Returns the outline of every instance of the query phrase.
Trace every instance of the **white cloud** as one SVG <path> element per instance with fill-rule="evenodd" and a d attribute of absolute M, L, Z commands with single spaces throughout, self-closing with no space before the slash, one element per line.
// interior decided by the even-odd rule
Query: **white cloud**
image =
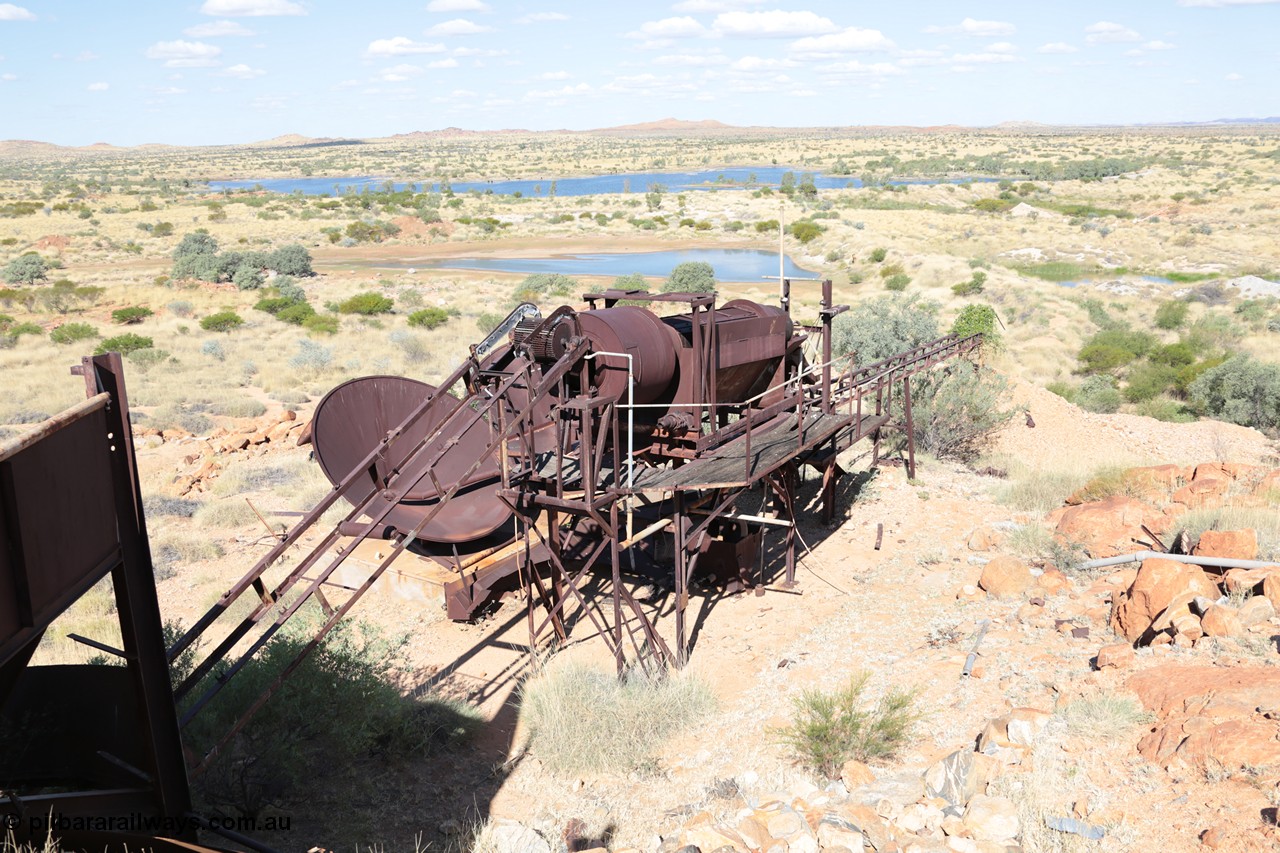
<path fill-rule="evenodd" d="M 183 40 L 158 42 L 148 47 L 145 54 L 148 59 L 163 60 L 166 67 L 209 67 L 219 64 L 218 58 L 223 50 L 219 47 L 201 42 L 191 42 Z"/>
<path fill-rule="evenodd" d="M 0 21 L 33 21 L 37 19 L 36 15 L 25 8 L 8 3 L 0 3 Z"/>
<path fill-rule="evenodd" d="M 11 73 L 0 74 L 0 81 L 7 82 L 12 82 L 18 80 L 18 75 Z"/>
<path fill-rule="evenodd" d="M 810 89 L 796 89 L 788 93 L 793 97 L 813 97 L 817 95 L 817 91 Z"/>
<path fill-rule="evenodd" d="M 945 65 L 948 61 L 943 51 L 918 49 L 916 50 L 902 51 L 897 56 L 897 63 L 902 66 L 913 67 Z"/>
<path fill-rule="evenodd" d="M 105 82 L 95 82 L 90 84 L 86 87 L 87 91 L 94 92 L 107 91 L 109 88 L 109 83 Z"/>
<path fill-rule="evenodd" d="M 449 36 L 472 35 L 492 32 L 492 27 L 478 24 L 467 19 L 457 18 L 434 25 L 426 31 L 426 35 L 443 36 Z"/>
<path fill-rule="evenodd" d="M 553 72 L 545 72 L 539 75 L 538 74 L 538 79 L 552 81 L 567 80 L 572 78 L 568 71 L 555 71 Z"/>
<path fill-rule="evenodd" d="M 437 69 L 456 68 L 459 64 L 457 60 L 451 57 L 433 61 L 428 64 L 428 68 Z"/>
<path fill-rule="evenodd" d="M 757 73 L 796 67 L 797 63 L 791 60 L 784 60 L 754 56 L 744 56 L 733 62 L 730 67 L 734 71 Z"/>
<path fill-rule="evenodd" d="M 220 75 L 242 79 L 253 79 L 265 75 L 265 70 L 253 68 L 246 64 L 242 63 L 228 67 Z"/>
<path fill-rule="evenodd" d="M 1010 42 L 997 42 L 987 46 L 985 51 L 992 53 L 1011 54 L 1018 52 L 1018 47 Z"/>
<path fill-rule="evenodd" d="M 427 12 L 480 12 L 487 13 L 491 11 L 491 7 L 481 0 L 432 0 L 426 6 Z"/>
<path fill-rule="evenodd" d="M 173 96 L 185 94 L 187 90 L 177 87 L 154 87 L 150 90 L 156 95 L 161 96 Z"/>
<path fill-rule="evenodd" d="M 627 34 L 627 38 L 636 38 L 647 39 L 654 43 L 674 38 L 688 38 L 705 36 L 707 32 L 703 25 L 694 19 L 687 17 L 671 17 L 655 21 L 649 21 L 642 24 L 639 29 Z"/>
<path fill-rule="evenodd" d="M 964 65 L 987 64 L 995 64 L 1019 61 L 1018 57 L 1005 53 L 984 52 L 980 53 L 958 54 L 950 58 L 952 62 Z"/>
<path fill-rule="evenodd" d="M 443 44 L 433 43 L 416 42 L 404 36 L 397 36 L 386 39 L 379 39 L 370 43 L 366 50 L 366 54 L 370 56 L 393 56 L 442 52 L 446 49 Z"/>
<path fill-rule="evenodd" d="M 525 96 L 526 100 L 552 100 L 575 97 L 586 95 L 594 91 L 588 83 L 581 83 L 574 86 L 566 86 L 559 89 L 549 90 L 531 90 Z"/>
<path fill-rule="evenodd" d="M 603 91 L 647 96 L 660 95 L 664 97 L 679 96 L 697 90 L 693 84 L 678 82 L 678 78 L 646 74 L 618 77 L 601 87 Z"/>
<path fill-rule="evenodd" d="M 1231 82 L 1236 82 L 1244 79 L 1243 75 L 1236 72 L 1232 72 L 1225 75 L 1224 80 Z"/>
<path fill-rule="evenodd" d="M 750 6 L 761 5 L 765 0 L 683 0 L 672 7 L 674 11 L 689 13 L 716 13 L 727 12 Z"/>
<path fill-rule="evenodd" d="M 897 76 L 905 73 L 902 69 L 892 63 L 883 62 L 877 63 L 863 63 L 857 60 L 849 60 L 847 61 L 820 66 L 819 71 L 829 74 L 878 77 Z"/>
<path fill-rule="evenodd" d="M 1051 42 L 1038 47 L 1037 52 L 1043 54 L 1068 54 L 1078 52 L 1078 48 L 1072 45 L 1062 42 Z"/>
<path fill-rule="evenodd" d="M 1178 5 L 1184 7 L 1222 8 L 1226 7 L 1237 6 L 1262 5 L 1280 2 L 1280 0 L 1178 0 Z"/>
<path fill-rule="evenodd" d="M 891 51 L 895 46 L 893 41 L 888 38 L 879 30 L 850 27 L 834 33 L 799 39 L 789 46 L 792 52 L 803 57 L 820 59 L 831 58 L 844 53 Z"/>
<path fill-rule="evenodd" d="M 86 62 L 98 60 L 101 56 L 91 51 L 86 50 L 81 52 L 75 57 L 75 61 L 80 62 Z"/>
<path fill-rule="evenodd" d="M 236 21 L 221 20 L 191 26 L 183 30 L 183 34 L 194 38 L 233 37 L 248 37 L 256 34 Z"/>
<path fill-rule="evenodd" d="M 1125 43 L 1142 41 L 1139 33 L 1123 25 L 1108 21 L 1100 21 L 1085 27 L 1086 41 L 1092 44 L 1109 43 Z"/>
<path fill-rule="evenodd" d="M 723 65 L 729 61 L 725 55 L 716 53 L 717 54 L 671 54 L 660 56 L 654 59 L 652 64 L 662 66 L 705 67 Z"/>
<path fill-rule="evenodd" d="M 1175 49 L 1176 45 L 1159 40 L 1155 40 L 1144 43 L 1142 46 L 1144 50 L 1159 51 Z"/>
<path fill-rule="evenodd" d="M 570 16 L 560 12 L 534 12 L 515 19 L 514 23 L 519 24 L 526 24 L 548 22 L 560 22 L 570 20 Z"/>
<path fill-rule="evenodd" d="M 425 70 L 420 66 L 404 63 L 384 69 L 377 77 L 376 80 L 390 83 L 404 82 L 415 76 L 422 74 Z"/>
<path fill-rule="evenodd" d="M 829 19 L 808 11 L 794 11 L 772 10 L 768 11 L 732 11 L 717 15 L 711 27 L 718 34 L 735 37 L 756 38 L 789 38 L 838 32 L 841 28 Z"/>
<path fill-rule="evenodd" d="M 1016 26 L 1010 22 L 977 20 L 966 17 L 959 25 L 943 26 L 934 25 L 926 27 L 924 31 L 931 34 L 958 34 L 966 36 L 985 38 L 1014 35 L 1017 30 Z"/>
<path fill-rule="evenodd" d="M 301 4 L 292 0 L 205 0 L 200 10 L 204 15 L 223 17 L 299 16 L 306 15 L 307 11 Z"/>
<path fill-rule="evenodd" d="M 496 57 L 506 55 L 507 51 L 503 50 L 469 47 L 458 47 L 453 50 L 453 55 L 464 57 Z"/>

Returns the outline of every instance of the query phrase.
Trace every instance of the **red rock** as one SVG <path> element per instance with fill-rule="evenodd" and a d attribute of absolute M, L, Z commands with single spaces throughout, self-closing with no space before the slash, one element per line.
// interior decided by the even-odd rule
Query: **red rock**
<path fill-rule="evenodd" d="M 1280 573 L 1275 573 L 1267 576 L 1264 580 L 1262 586 L 1262 594 L 1269 599 L 1276 611 L 1280 613 Z"/>
<path fill-rule="evenodd" d="M 1212 462 L 1196 465 L 1191 479 L 1196 480 L 1218 478 L 1216 479 L 1234 480 L 1249 477 L 1261 469 L 1256 466 L 1239 463 L 1223 462 Z"/>
<path fill-rule="evenodd" d="M 1048 515 L 1048 521 L 1054 525 L 1057 537 L 1063 540 L 1080 543 L 1095 558 L 1113 556 L 1135 550 L 1134 540 L 1147 540 L 1141 528 L 1145 524 L 1158 532 L 1168 524 L 1164 515 L 1141 501 L 1130 497 L 1114 496 L 1106 499 L 1058 509 Z"/>
<path fill-rule="evenodd" d="M 1192 553 L 1198 556 L 1203 556 L 1247 560 L 1253 560 L 1257 558 L 1258 545 L 1256 532 L 1252 529 L 1225 531 L 1207 530 L 1203 532 Z"/>
<path fill-rule="evenodd" d="M 980 527 L 971 534 L 967 543 L 969 549 L 976 552 L 987 552 L 999 547 L 1003 538 L 995 531 L 985 527 Z"/>
<path fill-rule="evenodd" d="M 1254 569 L 1228 569 L 1223 576 L 1223 586 L 1227 593 L 1239 595 L 1251 594 L 1264 594 L 1263 585 L 1267 576 L 1273 574 L 1280 574 L 1280 565 Z"/>
<path fill-rule="evenodd" d="M 1161 484 L 1170 490 L 1180 486 L 1191 480 L 1191 471 L 1185 467 L 1169 464 L 1162 465 L 1131 468 L 1125 471 L 1124 475 L 1126 479 L 1142 477 Z"/>
<path fill-rule="evenodd" d="M 841 768 L 840 777 L 847 791 L 852 791 L 859 787 L 873 783 L 875 779 L 875 775 L 867 765 L 855 760 L 849 760 Z"/>
<path fill-rule="evenodd" d="M 1133 648 L 1127 643 L 1119 643 L 1100 647 L 1096 657 L 1096 665 L 1098 669 L 1111 668 L 1123 669 L 1132 666 L 1136 658 Z"/>
<path fill-rule="evenodd" d="M 1055 568 L 1045 570 L 1036 581 L 1036 585 L 1050 595 L 1068 592 L 1072 589 L 1071 579 L 1061 571 Z"/>
<path fill-rule="evenodd" d="M 1277 611 L 1266 596 L 1253 596 L 1244 602 L 1237 614 L 1241 625 L 1246 628 L 1267 622 L 1275 616 Z"/>
<path fill-rule="evenodd" d="M 1189 593 L 1214 598 L 1219 596 L 1218 588 L 1200 567 L 1152 557 L 1143 562 L 1133 583 L 1125 593 L 1114 597 L 1111 621 L 1112 629 L 1131 642 L 1137 641 L 1150 627 L 1157 617 L 1178 597 Z"/>
<path fill-rule="evenodd" d="M 1172 494 L 1171 499 L 1174 503 L 1181 504 L 1189 508 L 1197 508 L 1215 505 L 1228 489 L 1229 483 L 1227 479 L 1211 478 L 1213 479 L 1197 479 Z"/>
<path fill-rule="evenodd" d="M 1019 595 L 1027 591 L 1033 583 L 1033 578 L 1028 567 L 1017 559 L 1006 556 L 998 556 L 986 564 L 977 585 L 989 594 L 999 597 Z"/>
<path fill-rule="evenodd" d="M 284 410 L 279 417 L 279 422 L 284 422 L 295 421 L 297 418 L 297 413 L 293 410 Z"/>
<path fill-rule="evenodd" d="M 1280 469 L 1275 469 L 1264 475 L 1258 482 L 1253 491 L 1254 495 L 1267 499 L 1274 503 L 1280 496 Z"/>
<path fill-rule="evenodd" d="M 1209 607 L 1200 620 L 1202 629 L 1206 636 L 1217 637 L 1228 637 L 1237 636 L 1243 633 L 1243 627 L 1236 611 L 1232 608 L 1216 604 Z"/>

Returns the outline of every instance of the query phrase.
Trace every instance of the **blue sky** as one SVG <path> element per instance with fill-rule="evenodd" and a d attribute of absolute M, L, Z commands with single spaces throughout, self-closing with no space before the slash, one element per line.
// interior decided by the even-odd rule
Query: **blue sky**
<path fill-rule="evenodd" d="M 1152 0 L 1052 2 L 982 0 L 846 2 L 767 0 L 676 0 L 662 3 L 561 0 L 173 0 L 18 0 L 0 3 L 0 136 L 82 145 L 94 142 L 208 144 L 255 141 L 283 134 L 366 137 L 455 126 L 473 129 L 588 129 L 664 118 L 715 119 L 729 124 L 777 126 L 991 124 L 1015 119 L 1053 123 L 1135 123 L 1280 115 L 1280 0 Z"/>

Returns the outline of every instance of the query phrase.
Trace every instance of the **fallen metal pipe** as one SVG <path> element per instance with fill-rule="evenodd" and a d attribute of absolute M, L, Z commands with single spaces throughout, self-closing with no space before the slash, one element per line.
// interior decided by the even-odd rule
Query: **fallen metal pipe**
<path fill-rule="evenodd" d="M 1264 561 L 1189 555 L 1181 555 L 1145 550 L 1119 556 L 1088 561 L 1078 564 L 1075 568 L 1082 570 L 1101 568 L 1146 560 L 1152 558 L 1165 559 L 1177 562 L 1220 568 L 1242 568 L 1246 569 L 1276 567 L 1280 569 L 1280 561 Z"/>

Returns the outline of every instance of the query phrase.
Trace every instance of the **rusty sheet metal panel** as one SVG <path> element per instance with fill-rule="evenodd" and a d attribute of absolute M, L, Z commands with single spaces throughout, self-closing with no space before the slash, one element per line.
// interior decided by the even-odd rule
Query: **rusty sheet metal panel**
<path fill-rule="evenodd" d="M 42 436 L 38 442 L 28 444 L 0 458 L 0 666 L 86 590 L 106 575 L 120 560 L 106 410 L 104 405 L 84 406 L 79 416 Z"/>

